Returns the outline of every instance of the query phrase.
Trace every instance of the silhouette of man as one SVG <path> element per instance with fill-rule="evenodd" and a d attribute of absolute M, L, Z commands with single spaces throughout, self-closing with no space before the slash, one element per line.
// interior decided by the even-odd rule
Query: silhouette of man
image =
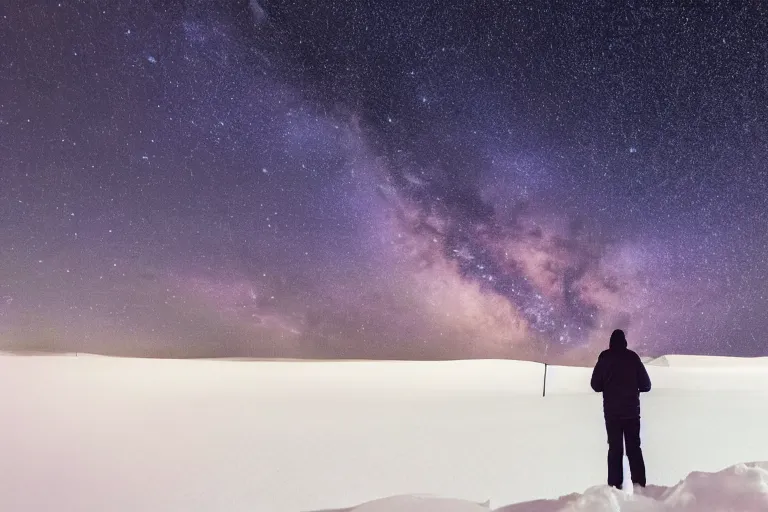
<path fill-rule="evenodd" d="M 625 445 L 633 484 L 642 487 L 646 486 L 646 477 L 640 437 L 640 393 L 651 391 L 651 382 L 647 372 L 638 354 L 628 348 L 624 332 L 618 328 L 611 335 L 608 349 L 601 353 L 594 368 L 591 380 L 592 390 L 603 393 L 603 409 L 608 442 L 608 485 L 621 489 L 623 482 L 623 458 Z"/>

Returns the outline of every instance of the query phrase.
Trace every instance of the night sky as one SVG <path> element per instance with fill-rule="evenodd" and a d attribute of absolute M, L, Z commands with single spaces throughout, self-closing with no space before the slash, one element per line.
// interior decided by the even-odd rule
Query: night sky
<path fill-rule="evenodd" d="M 764 4 L 673 1 L 645 4 L 594 1 L 528 2 L 429 0 L 72 1 L 6 0 L 0 7 L 0 350 L 77 351 L 130 356 L 434 359 L 502 357 L 567 362 L 592 362 L 614 328 L 625 328 L 630 346 L 648 357 L 663 354 L 767 355 L 768 317 L 768 9 Z"/>

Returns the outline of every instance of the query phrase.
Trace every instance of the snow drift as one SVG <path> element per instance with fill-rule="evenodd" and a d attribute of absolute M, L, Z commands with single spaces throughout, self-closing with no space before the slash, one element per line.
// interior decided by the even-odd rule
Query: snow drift
<path fill-rule="evenodd" d="M 583 494 L 573 494 L 554 500 L 538 500 L 492 509 L 489 503 L 480 504 L 461 500 L 424 496 L 398 496 L 373 501 L 356 507 L 323 512 L 547 512 L 732 512 L 763 512 L 768 510 L 768 462 L 754 462 L 755 463 L 738 464 L 716 473 L 694 472 L 674 487 L 650 486 L 634 494 L 628 493 L 604 486 L 596 486 L 589 489 Z"/>

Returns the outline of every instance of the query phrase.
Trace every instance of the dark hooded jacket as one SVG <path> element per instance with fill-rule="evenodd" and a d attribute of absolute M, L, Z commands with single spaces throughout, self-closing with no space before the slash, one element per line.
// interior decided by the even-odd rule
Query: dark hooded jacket
<path fill-rule="evenodd" d="M 602 351 L 594 368 L 591 380 L 591 387 L 596 392 L 602 392 L 604 415 L 606 419 L 628 419 L 640 417 L 640 404 L 639 393 L 651 391 L 651 382 L 649 376 L 639 356 L 633 351 L 627 348 L 627 343 L 623 331 L 617 329 L 611 336 L 608 350 Z"/>

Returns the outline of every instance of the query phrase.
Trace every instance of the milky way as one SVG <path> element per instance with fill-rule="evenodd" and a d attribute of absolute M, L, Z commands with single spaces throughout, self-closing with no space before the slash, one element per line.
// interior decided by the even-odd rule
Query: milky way
<path fill-rule="evenodd" d="M 459 2 L 173 1 L 101 2 L 12 0 L 0 10 L 0 343 L 3 350 L 81 351 L 132 356 L 434 359 L 500 357 L 569 362 L 591 362 L 613 328 L 625 328 L 632 347 L 649 356 L 675 352 L 746 356 L 763 354 L 768 314 L 768 13 L 760 2 L 743 6 L 668 2 L 645 8 L 588 2 Z"/>

